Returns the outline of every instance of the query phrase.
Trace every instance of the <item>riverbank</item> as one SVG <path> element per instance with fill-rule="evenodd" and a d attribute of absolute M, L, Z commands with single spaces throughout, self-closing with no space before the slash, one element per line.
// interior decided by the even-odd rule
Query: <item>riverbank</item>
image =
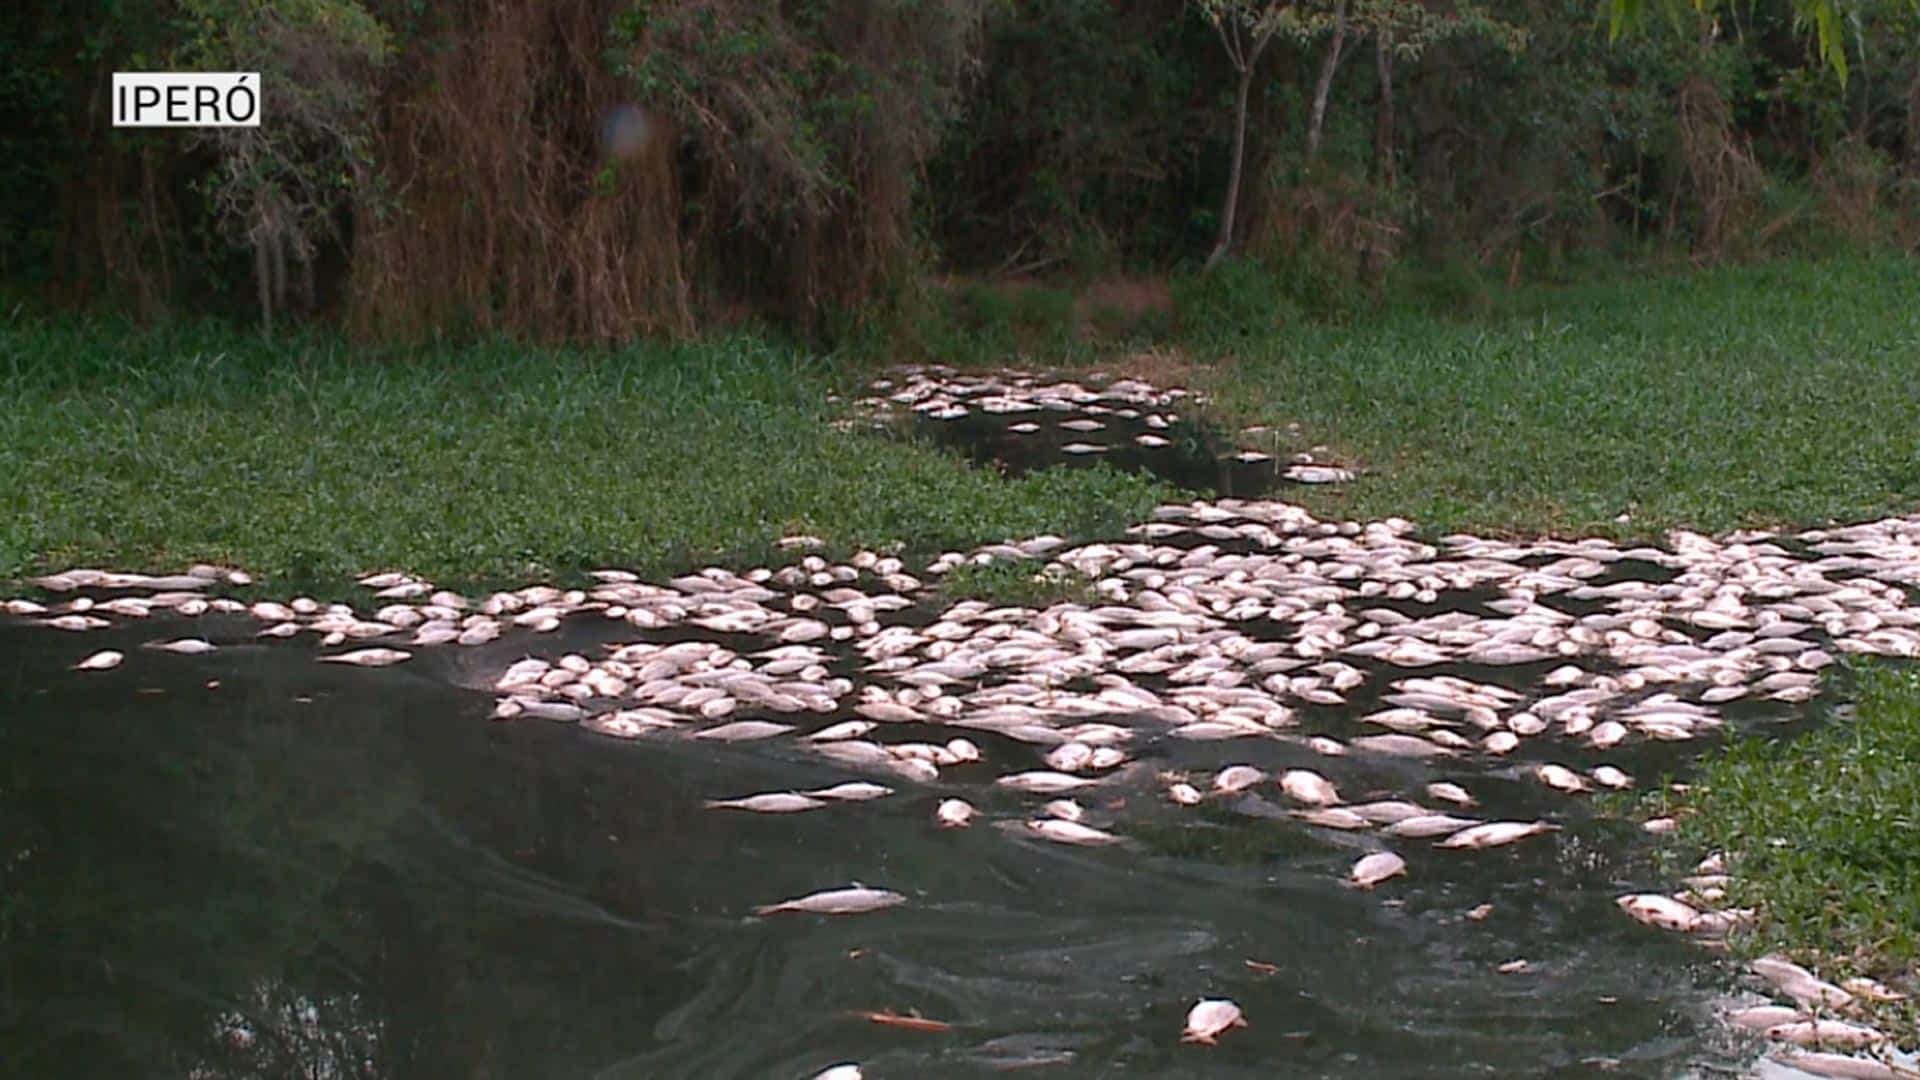
<path fill-rule="evenodd" d="M 479 586 L 618 563 L 661 574 L 719 559 L 757 561 L 780 534 L 816 533 L 840 549 L 893 544 L 924 552 L 1047 533 L 1083 538 L 1114 535 L 1167 493 L 1164 486 L 1102 470 L 1049 471 L 1010 481 L 931 449 L 836 427 L 828 393 L 853 389 L 873 367 L 747 336 L 606 350 L 546 350 L 504 343 L 367 351 L 318 334 L 265 342 L 252 332 L 213 323 L 146 330 L 108 322 L 13 317 L 0 328 L 0 495 L 0 579 L 91 563 L 153 569 L 211 560 L 314 586 L 397 567 L 455 586 Z M 1184 298 L 1173 339 L 1102 364 L 1184 381 L 1210 394 L 1209 412 L 1252 448 L 1319 454 L 1361 469 L 1354 483 L 1287 493 L 1322 517 L 1413 519 L 1423 531 L 1655 539 L 1671 527 L 1718 530 L 1862 520 L 1920 505 L 1920 400 L 1909 389 L 1920 368 L 1920 272 L 1906 259 L 1793 262 L 1503 294 L 1488 318 L 1462 319 L 1391 302 L 1346 324 L 1257 322 L 1245 280 L 1223 280 L 1228 297 Z M 1040 366 L 1061 358 L 971 351 L 972 360 Z"/>
<path fill-rule="evenodd" d="M 784 534 L 816 534 L 834 550 L 896 547 L 923 552 L 1048 533 L 1077 537 L 1117 534 L 1168 493 L 1152 480 L 1101 469 L 1049 472 L 1009 481 L 936 449 L 834 426 L 829 394 L 849 373 L 816 357 L 748 337 L 600 351 L 549 351 L 497 343 L 396 352 L 357 350 L 331 338 L 262 339 L 214 324 L 145 331 L 108 323 L 13 321 L 0 327 L 0 524 L 0 580 L 79 564 L 176 571 L 197 561 L 238 564 L 264 580 L 342 598 L 359 574 L 400 568 L 454 588 L 479 588 L 618 565 L 661 576 L 714 561 L 755 562 Z"/>
<path fill-rule="evenodd" d="M 1909 665 L 1860 664 L 1839 675 L 1840 693 L 1853 703 L 1798 739 L 1739 739 L 1706 759 L 1682 793 L 1664 792 L 1647 800 L 1650 813 L 1679 820 L 1671 845 L 1677 867 L 1703 855 L 1719 853 L 1728 871 L 1726 904 L 1755 910 L 1755 918 L 1729 934 L 1728 943 L 1742 959 L 1773 953 L 1786 954 L 1831 982 L 1860 977 L 1878 980 L 1909 996 L 1907 1000 L 1879 1001 L 1856 991 L 1855 1008 L 1865 1010 L 1875 1024 L 1911 1048 L 1920 1034 L 1920 1013 L 1911 999 L 1920 989 L 1920 853 L 1914 842 L 1920 811 L 1920 671 Z"/>
<path fill-rule="evenodd" d="M 1354 484 L 1304 493 L 1299 501 L 1322 516 L 1407 517 L 1434 532 L 1655 538 L 1673 527 L 1707 531 L 1859 521 L 1920 506 L 1920 323 L 1920 263 L 1898 259 L 1799 261 L 1552 288 L 1526 288 L 1498 298 L 1493 318 L 1453 319 L 1387 303 L 1340 326 L 1306 324 L 1242 333 L 1226 322 L 1195 333 L 1195 345 L 1182 347 L 1195 380 L 1232 421 L 1274 427 L 1270 449 L 1293 453 L 1319 444 L 1365 472 Z"/>

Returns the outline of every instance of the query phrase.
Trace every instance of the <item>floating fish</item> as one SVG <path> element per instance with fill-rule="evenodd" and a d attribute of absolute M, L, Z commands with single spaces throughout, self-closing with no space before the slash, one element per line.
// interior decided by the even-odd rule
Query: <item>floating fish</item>
<path fill-rule="evenodd" d="M 1691 906 L 1663 895 L 1655 894 L 1635 894 L 1620 897 L 1616 902 L 1618 906 L 1631 917 L 1650 926 L 1683 933 L 1693 931 L 1699 922 L 1702 913 Z"/>
<path fill-rule="evenodd" d="M 1229 794 L 1244 790 L 1264 780 L 1267 774 L 1261 770 L 1247 765 L 1232 765 L 1221 770 L 1215 777 L 1213 783 L 1213 790 L 1218 793 Z"/>
<path fill-rule="evenodd" d="M 860 781 L 854 781 L 803 793 L 811 797 L 841 801 L 865 801 L 893 795 L 893 789 L 877 784 Z"/>
<path fill-rule="evenodd" d="M 1748 967 L 1781 992 L 1805 1005 L 1836 1009 L 1850 1005 L 1853 999 L 1851 994 L 1837 986 L 1819 979 L 1806 969 L 1779 956 L 1765 956 L 1752 961 Z"/>
<path fill-rule="evenodd" d="M 1248 1026 L 1239 1006 L 1230 1000 L 1222 999 L 1201 999 L 1188 1013 L 1180 1041 L 1209 1045 L 1214 1045 L 1218 1036 L 1231 1028 Z"/>
<path fill-rule="evenodd" d="M 401 650 L 382 648 L 368 648 L 319 658 L 320 662 L 339 663 L 365 667 L 386 667 L 403 662 L 411 658 L 412 654 Z"/>
<path fill-rule="evenodd" d="M 816 809 L 829 804 L 824 800 L 796 793 L 767 793 L 732 799 L 707 800 L 703 805 L 710 809 L 738 809 L 761 813 L 792 813 Z"/>
<path fill-rule="evenodd" d="M 785 912 L 797 912 L 834 915 L 865 913 L 902 904 L 907 900 L 902 894 L 882 889 L 870 889 L 857 882 L 845 888 L 823 891 L 769 905 L 757 907 L 754 913 L 761 916 Z"/>
<path fill-rule="evenodd" d="M 1289 796 L 1299 802 L 1317 806 L 1330 806 L 1338 803 L 1340 799 L 1335 786 L 1323 776 L 1310 770 L 1296 769 L 1286 771 L 1280 778 L 1281 789 Z"/>
<path fill-rule="evenodd" d="M 1828 1046 L 1843 1048 L 1857 1048 L 1885 1041 L 1886 1035 L 1874 1028 L 1832 1019 L 1810 1019 L 1784 1023 L 1765 1029 L 1763 1033 L 1769 1039 L 1807 1047 Z"/>
<path fill-rule="evenodd" d="M 1051 771 L 1030 771 L 1001 777 L 995 781 L 997 785 L 1027 792 L 1042 794 L 1055 794 L 1095 785 L 1096 781 Z"/>
<path fill-rule="evenodd" d="M 111 669 L 120 665 L 124 660 L 124 653 L 112 650 L 102 650 L 87 657 L 73 666 L 73 670 L 88 671 L 102 671 Z"/>
<path fill-rule="evenodd" d="M 1373 824 L 1368 818 L 1347 808 L 1341 807 L 1322 807 L 1309 810 L 1294 811 L 1294 816 L 1310 824 L 1330 828 L 1345 830 L 1357 830 L 1369 828 Z"/>
<path fill-rule="evenodd" d="M 774 737 L 794 730 L 793 725 L 765 721 L 749 720 L 728 723 L 694 733 L 693 738 L 727 742 L 755 741 Z"/>
<path fill-rule="evenodd" d="M 942 828 L 963 828 L 970 825 L 975 815 L 975 807 L 963 800 L 952 797 L 941 801 L 936 808 L 935 817 Z"/>
<path fill-rule="evenodd" d="M 1026 828 L 1046 839 L 1056 842 L 1084 846 L 1102 846 L 1121 842 L 1119 836 L 1072 821 L 1051 818 L 1041 820 L 1029 821 Z"/>
<path fill-rule="evenodd" d="M 1437 846 L 1450 849 L 1482 849 L 1510 844 L 1546 832 L 1558 830 L 1560 826 L 1544 822 L 1527 823 L 1508 821 L 1500 821 L 1470 827 L 1452 835 L 1440 842 Z"/>
<path fill-rule="evenodd" d="M 202 639 L 192 638 L 183 638 L 166 642 L 148 643 L 145 647 L 180 655 L 200 655 L 216 651 L 217 646 Z"/>
<path fill-rule="evenodd" d="M 1376 852 L 1360 858 L 1350 869 L 1349 878 L 1356 887 L 1368 889 L 1381 882 L 1406 872 L 1406 863 L 1402 857 L 1392 852 Z"/>
<path fill-rule="evenodd" d="M 1389 835 L 1407 838 L 1427 838 L 1455 833 L 1480 823 L 1477 819 L 1460 817 L 1444 814 L 1421 814 L 1392 823 L 1383 830 Z"/>

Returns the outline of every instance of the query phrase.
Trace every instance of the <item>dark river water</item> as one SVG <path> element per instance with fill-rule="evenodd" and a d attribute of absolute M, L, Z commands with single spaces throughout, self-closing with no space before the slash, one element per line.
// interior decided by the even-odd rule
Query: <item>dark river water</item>
<path fill-rule="evenodd" d="M 1613 907 L 1619 893 L 1660 886 L 1636 828 L 1522 779 L 1455 763 L 1494 816 L 1550 815 L 1567 826 L 1555 839 L 1477 853 L 1407 849 L 1410 875 L 1364 894 L 1341 883 L 1361 840 L 1302 826 L 1256 796 L 1190 810 L 1167 804 L 1147 771 L 1086 800 L 1095 823 L 1123 815 L 1124 846 L 1088 850 L 1033 842 L 991 825 L 1036 801 L 989 785 L 998 773 L 1031 766 L 1032 750 L 977 735 L 988 759 L 880 800 L 779 817 L 706 810 L 702 800 L 858 778 L 782 742 L 723 746 L 666 737 L 623 742 L 543 721 L 494 722 L 467 666 L 509 663 L 527 643 L 436 653 L 381 672 L 316 664 L 311 643 L 239 644 L 206 657 L 175 657 L 133 647 L 186 630 L 155 623 L 76 636 L 0 619 L 0 1074 L 24 1077 L 808 1077 L 837 1062 L 860 1062 L 868 1077 L 1561 1077 L 1743 1076 L 1755 1051 L 1722 1035 L 1711 1008 L 1729 981 L 1711 953 L 1630 921 Z M 1311 752 L 1281 742 L 1139 746 L 1149 769 L 1309 763 Z M 751 917 L 753 907 L 854 881 L 905 893 L 906 905 L 867 915 Z M 1250 1022 L 1209 1049 L 1178 1042 L 1185 1011 L 1200 997 L 1231 997 Z M 1415 792 L 1430 766 L 1389 760 L 1343 776 L 1343 791 Z M 933 804 L 957 793 L 989 820 L 964 831 L 933 828 Z M 948 1022 L 945 1033 L 886 1027 L 860 1015 L 883 1009 Z M 88 675 L 66 670 L 91 650 L 125 649 L 122 668 Z M 203 617 L 190 632 L 245 643 L 254 624 Z M 544 639 L 541 653 L 595 644 Z"/>

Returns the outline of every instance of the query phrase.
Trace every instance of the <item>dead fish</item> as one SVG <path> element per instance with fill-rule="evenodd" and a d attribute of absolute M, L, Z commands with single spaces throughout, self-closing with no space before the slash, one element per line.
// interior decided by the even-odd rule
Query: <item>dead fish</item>
<path fill-rule="evenodd" d="M 755 908 L 755 914 L 763 916 L 783 912 L 798 912 L 833 915 L 864 913 L 903 904 L 906 899 L 902 894 L 884 889 L 870 889 L 855 881 L 850 887 L 818 892 L 801 897 Z"/>
<path fill-rule="evenodd" d="M 1056 842 L 1084 846 L 1101 846 L 1121 842 L 1119 836 L 1072 821 L 1050 818 L 1026 822 L 1028 829 L 1046 839 Z"/>
<path fill-rule="evenodd" d="M 814 1076 L 811 1080 L 864 1080 L 864 1074 L 859 1065 L 852 1063 L 842 1063 L 827 1068 Z"/>
<path fill-rule="evenodd" d="M 101 671 L 111 669 L 121 664 L 124 659 L 124 653 L 112 650 L 102 650 L 87 657 L 73 666 L 73 670 L 86 671 Z"/>
<path fill-rule="evenodd" d="M 774 737 L 793 730 L 794 726 L 766 721 L 749 720 L 732 722 L 694 733 L 693 738 L 729 742 L 753 741 Z"/>
<path fill-rule="evenodd" d="M 1472 795 L 1459 785 L 1448 782 L 1436 782 L 1427 785 L 1426 790 L 1430 797 L 1462 807 L 1471 807 L 1477 802 Z"/>
<path fill-rule="evenodd" d="M 887 796 L 893 794 L 893 789 L 873 783 L 861 781 L 853 781 L 803 793 L 816 798 L 843 801 L 866 801 Z"/>
<path fill-rule="evenodd" d="M 1448 837 L 1435 846 L 1450 849 L 1482 849 L 1506 845 L 1546 832 L 1559 830 L 1560 826 L 1545 822 L 1524 822 L 1500 821 L 1470 827 Z"/>
<path fill-rule="evenodd" d="M 1843 979 L 1839 985 L 1857 997 L 1879 1002 L 1891 1002 L 1905 1000 L 1907 995 L 1896 991 L 1873 979 L 1861 976 Z"/>
<path fill-rule="evenodd" d="M 112 624 L 107 620 L 81 614 L 69 614 L 45 620 L 42 625 L 70 632 L 80 632 L 104 628 Z"/>
<path fill-rule="evenodd" d="M 1689 905 L 1660 894 L 1633 894 L 1620 897 L 1616 902 L 1621 909 L 1634 919 L 1650 926 L 1683 933 L 1692 931 L 1699 922 L 1702 913 Z"/>
<path fill-rule="evenodd" d="M 1465 818 L 1444 814 L 1422 814 L 1398 821 L 1386 827 L 1383 831 L 1392 836 L 1408 838 L 1426 838 L 1451 834 L 1480 823 L 1477 819 Z"/>
<path fill-rule="evenodd" d="M 1646 821 L 1641 825 L 1644 831 L 1654 834 L 1669 834 L 1677 831 L 1679 824 L 1677 820 L 1671 817 L 1658 817 Z"/>
<path fill-rule="evenodd" d="M 1209 1045 L 1214 1045 L 1218 1036 L 1231 1028 L 1248 1026 L 1239 1007 L 1232 1000 L 1220 999 L 1201 999 L 1188 1013 L 1181 1041 Z"/>
<path fill-rule="evenodd" d="M 963 828 L 970 825 L 975 814 L 975 808 L 963 800 L 955 798 L 942 800 L 937 806 L 935 817 L 941 828 Z"/>
<path fill-rule="evenodd" d="M 878 726 L 875 722 L 863 720 L 853 720 L 834 724 L 806 736 L 807 740 L 815 742 L 827 742 L 854 739 L 869 733 Z"/>
<path fill-rule="evenodd" d="M 145 647 L 180 655 L 200 655 L 216 651 L 217 647 L 211 643 L 198 638 L 183 638 L 166 642 L 148 643 Z"/>
<path fill-rule="evenodd" d="M 1535 777 L 1548 786 L 1562 792 L 1575 793 L 1587 790 L 1587 785 L 1584 779 L 1567 767 L 1552 763 L 1539 765 L 1534 771 Z"/>
<path fill-rule="evenodd" d="M 1453 751 L 1427 739 L 1403 734 L 1386 734 L 1356 737 L 1351 742 L 1352 747 L 1372 752 L 1398 756 L 1421 758 L 1452 755 Z"/>
<path fill-rule="evenodd" d="M 1203 797 L 1200 791 L 1188 783 L 1179 782 L 1171 785 L 1168 789 L 1168 795 L 1169 799 L 1179 805 L 1188 806 L 1198 805 L 1202 801 Z"/>
<path fill-rule="evenodd" d="M 1050 771 L 1030 771 L 1001 777 L 995 781 L 997 785 L 1022 791 L 1040 794 L 1054 794 L 1092 786 L 1096 781 Z"/>
<path fill-rule="evenodd" d="M 1285 772 L 1280 779 L 1282 790 L 1296 801 L 1317 806 L 1330 806 L 1338 803 L 1340 799 L 1335 786 L 1323 776 L 1310 770 L 1296 769 Z"/>
<path fill-rule="evenodd" d="M 1872 1059 L 1832 1053 L 1799 1050 L 1780 1053 L 1775 1059 L 1800 1071 L 1837 1080 L 1915 1080 L 1920 1077 L 1920 1071 L 1891 1065 Z"/>
<path fill-rule="evenodd" d="M 1349 808 L 1370 822 L 1380 825 L 1388 825 L 1410 818 L 1430 814 L 1430 811 L 1414 803 L 1396 800 L 1383 800 L 1369 803 L 1355 805 Z"/>
<path fill-rule="evenodd" d="M 1360 858 L 1350 869 L 1349 878 L 1356 887 L 1369 889 L 1379 882 L 1406 873 L 1406 863 L 1402 857 L 1392 852 L 1376 852 Z"/>
<path fill-rule="evenodd" d="M 1634 782 L 1632 777 L 1616 767 L 1608 765 L 1601 765 L 1592 770 L 1591 775 L 1594 781 L 1605 787 L 1616 790 L 1623 790 L 1632 786 Z"/>
<path fill-rule="evenodd" d="M 1044 761 L 1052 770 L 1068 773 L 1077 772 L 1087 767 L 1091 763 L 1093 748 L 1082 743 L 1068 742 L 1056 747 L 1045 755 Z"/>
<path fill-rule="evenodd" d="M 1762 1005 L 1737 1010 L 1727 1015 L 1728 1021 L 1734 1025 L 1748 1030 L 1761 1031 L 1784 1024 L 1793 1023 L 1807 1018 L 1804 1014 L 1790 1007 L 1775 1005 Z"/>
<path fill-rule="evenodd" d="M 1885 1035 L 1874 1028 L 1831 1019 L 1812 1019 L 1785 1023 L 1765 1029 L 1764 1034 L 1768 1039 L 1792 1043 L 1799 1046 L 1831 1046 L 1850 1049 L 1874 1044 L 1885 1040 Z"/>
<path fill-rule="evenodd" d="M 1805 1005 L 1814 1005 L 1830 1008 L 1842 1008 L 1852 1003 L 1852 995 L 1839 987 L 1819 979 L 1806 969 L 1779 956 L 1766 956 L 1752 961 L 1748 967 L 1781 992 Z"/>
<path fill-rule="evenodd" d="M 792 813 L 815 809 L 827 805 L 824 800 L 790 792 L 786 793 L 767 793 L 732 799 L 709 800 L 703 805 L 710 809 L 738 809 L 761 813 Z"/>
<path fill-rule="evenodd" d="M 1214 778 L 1213 789 L 1216 793 L 1231 794 L 1244 790 L 1264 780 L 1266 775 L 1262 770 L 1248 765 L 1232 765 L 1221 770 Z"/>
<path fill-rule="evenodd" d="M 319 658 L 320 662 L 342 663 L 366 667 L 381 667 L 394 665 L 410 659 L 412 654 L 405 651 L 385 648 L 369 648 Z"/>
<path fill-rule="evenodd" d="M 1345 830 L 1358 830 L 1368 828 L 1373 824 L 1367 818 L 1345 807 L 1324 807 L 1310 810 L 1293 811 L 1294 816 L 1310 824 L 1330 828 Z"/>
<path fill-rule="evenodd" d="M 1042 812 L 1050 817 L 1071 822 L 1081 822 L 1085 816 L 1085 809 L 1077 802 L 1071 799 L 1058 799 L 1049 802 L 1042 807 Z"/>

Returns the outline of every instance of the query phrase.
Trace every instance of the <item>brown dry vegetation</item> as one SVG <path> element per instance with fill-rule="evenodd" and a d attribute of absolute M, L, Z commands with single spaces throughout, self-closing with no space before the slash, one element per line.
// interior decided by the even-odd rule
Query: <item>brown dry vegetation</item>
<path fill-rule="evenodd" d="M 514 334 L 602 339 L 687 330 L 692 326 L 674 165 L 675 131 L 663 117 L 633 157 L 616 161 L 601 152 L 596 123 L 626 97 L 619 80 L 600 63 L 613 1 L 547 5 L 533 0 L 477 0 L 464 4 L 465 28 L 391 89 L 382 105 L 376 144 L 389 204 L 383 212 L 359 215 L 348 301 L 350 324 L 369 334 L 416 336 L 449 325 Z"/>
<path fill-rule="evenodd" d="M 928 287 L 943 276 L 983 285 L 971 294 L 1048 343 L 1137 343 L 1175 321 L 1176 281 L 1218 241 L 1240 76 L 1188 1 L 795 0 L 778 5 L 732 0 L 161 0 L 149 10 L 106 9 L 94 25 L 42 15 L 0 57 L 28 76 L 0 82 L 1 96 L 82 122 L 37 134 L 43 155 L 0 164 L 0 197 L 25 210 L 0 247 L 0 277 L 26 265 L 69 301 L 110 296 L 146 313 L 209 307 L 266 317 L 290 304 L 374 338 L 418 338 L 452 332 L 585 341 L 679 334 L 750 320 L 821 338 L 869 328 L 904 337 L 954 290 Z M 1282 307 L 1357 313 L 1404 267 L 1439 277 L 1519 283 L 1598 255 L 1713 261 L 1846 246 L 1909 251 L 1920 238 L 1920 54 L 1888 53 L 1839 92 L 1794 35 L 1788 0 L 1742 9 L 1739 28 L 1609 45 L 1584 22 L 1585 0 L 1487 0 L 1486 9 L 1352 9 L 1344 64 L 1329 62 L 1332 20 L 1309 0 L 1299 35 L 1275 37 L 1248 89 L 1244 195 L 1228 240 L 1276 274 Z M 299 96 L 277 136 L 191 139 L 107 127 L 105 77 L 138 55 L 206 69 L 260 69 Z M 1899 41 L 1920 15 L 1872 8 L 1860 32 Z M 1209 325 L 1253 312 L 1253 289 L 1208 313 Z"/>

